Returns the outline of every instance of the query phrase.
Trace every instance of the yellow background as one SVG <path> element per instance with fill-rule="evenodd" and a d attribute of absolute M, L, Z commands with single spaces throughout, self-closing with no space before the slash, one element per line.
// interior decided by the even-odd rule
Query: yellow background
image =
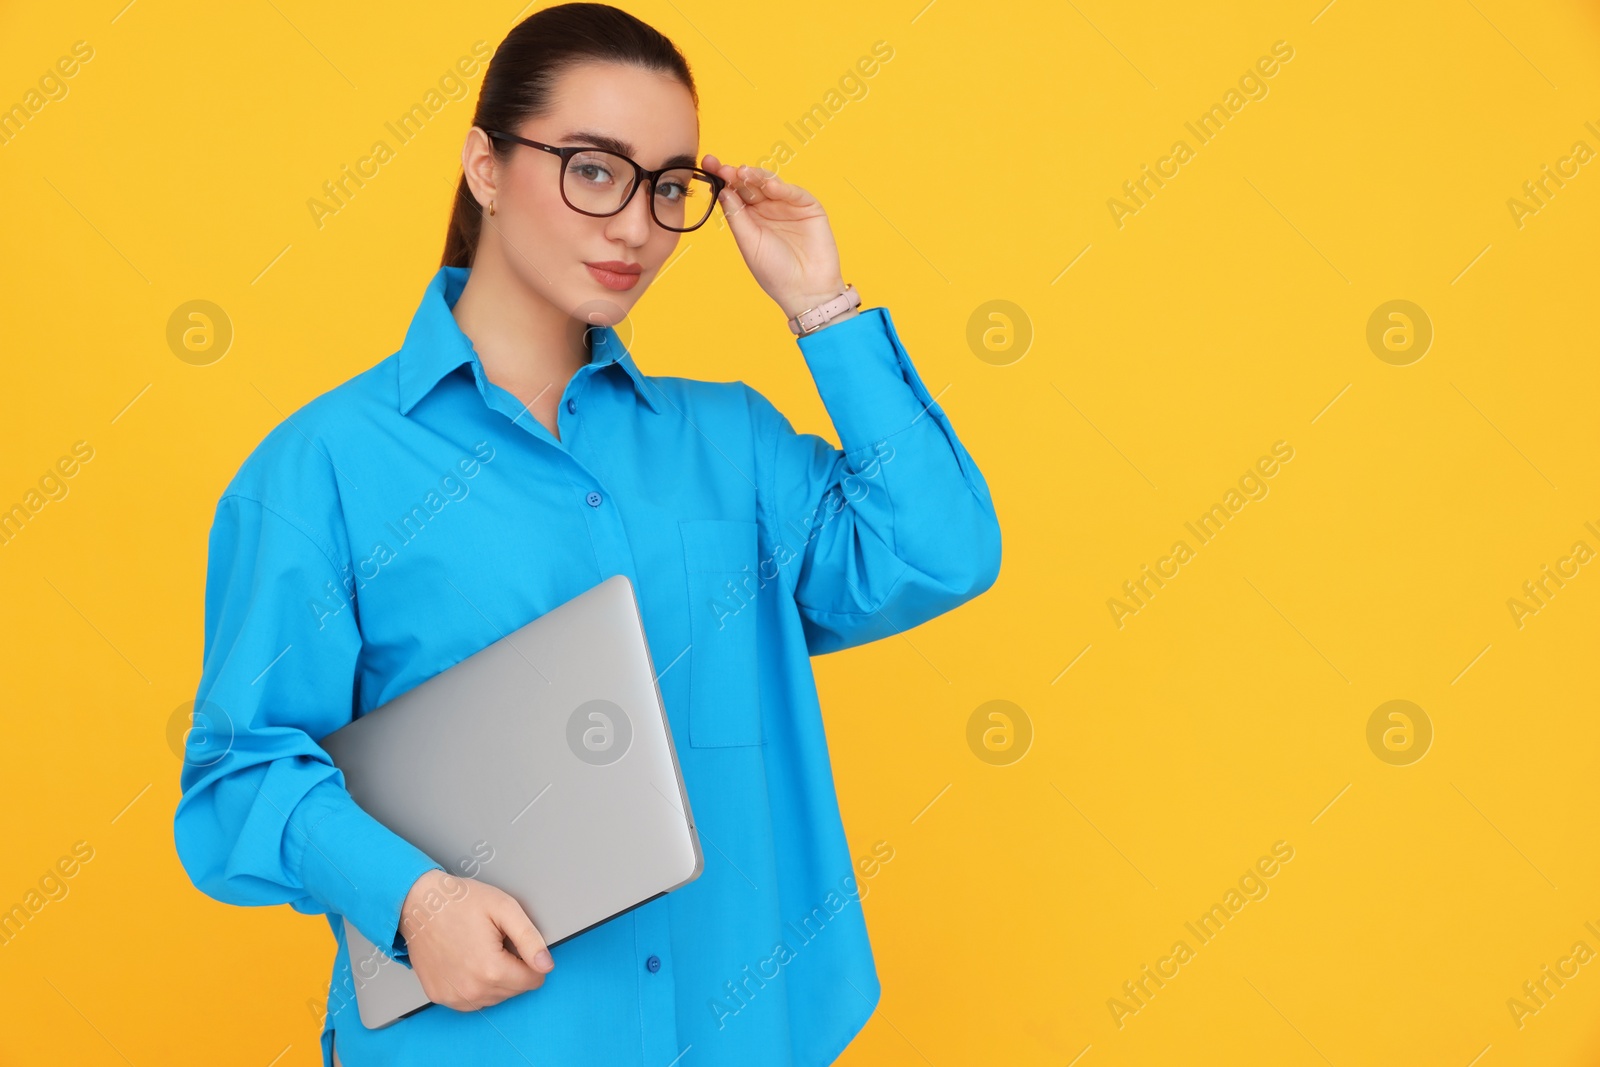
<path fill-rule="evenodd" d="M 1600 151 L 1599 13 L 1586 3 L 1265 4 L 935 3 L 720 4 L 629 3 L 687 51 L 702 93 L 702 150 L 754 164 L 788 141 L 780 173 L 817 194 L 831 215 L 849 280 L 892 313 L 915 363 L 989 478 L 1004 529 L 1004 569 L 986 596 L 911 633 L 816 661 L 851 850 L 893 846 L 864 903 L 885 993 L 842 1064 L 1578 1065 L 1600 1063 L 1600 960 L 1593 959 L 1519 1028 L 1506 1002 L 1600 927 L 1595 642 L 1600 630 L 1600 564 L 1591 562 L 1519 629 L 1506 603 L 1581 540 L 1600 550 L 1594 319 L 1600 162 L 1590 162 L 1520 228 L 1506 203 L 1581 140 Z M 0 11 L 0 104 L 10 104 L 82 39 L 95 54 L 0 154 L 5 320 L 0 505 L 10 507 L 79 439 L 95 456 L 0 554 L 7 701 L 0 909 L 17 904 L 78 840 L 94 855 L 0 956 L 3 1063 L 313 1065 L 332 943 L 323 918 L 222 905 L 195 891 L 176 860 L 170 831 L 180 769 L 167 730 L 199 678 L 205 541 L 216 497 L 248 451 L 288 412 L 393 352 L 434 269 L 480 75 L 320 230 L 305 205 L 479 39 L 494 47 L 520 14 L 506 5 L 109 2 Z M 708 225 L 638 306 L 634 350 L 646 372 L 750 381 L 805 430 L 833 433 L 782 315 L 751 281 L 726 229 Z M 1121 629 L 1106 605 L 1280 439 L 1295 457 Z M 237 332 L 226 357 L 203 368 L 177 360 L 164 337 L 171 311 L 192 298 L 220 304 Z M 1368 316 L 1393 298 L 1417 303 L 1436 332 L 1422 360 L 1394 367 L 1367 347 Z M 1420 762 L 1388 765 L 1366 743 L 1370 715 L 1396 698 L 1422 707 L 1435 736 Z M 968 720 L 988 700 L 1013 701 L 1032 728 L 1025 756 L 997 767 L 968 747 Z M 1294 55 L 1208 145 L 1185 130 L 1280 40 Z M 1295 853 L 1209 945 L 1185 931 L 1280 840 Z M 973 314 L 992 299 L 1014 303 L 1034 332 L 1030 348 L 981 357 L 966 341 Z M 1196 155 L 1120 228 L 1106 203 L 1182 138 Z M 1195 957 L 1120 1027 L 1107 1004 L 1182 938 Z M 880 40 L 894 55 L 847 98 L 827 96 Z M 785 126 L 825 101 L 841 105 L 807 144 Z"/>

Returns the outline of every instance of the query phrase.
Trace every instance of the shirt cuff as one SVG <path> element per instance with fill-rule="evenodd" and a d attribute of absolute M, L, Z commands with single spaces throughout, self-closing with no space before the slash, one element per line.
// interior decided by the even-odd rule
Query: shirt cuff
<path fill-rule="evenodd" d="M 377 947 L 409 968 L 408 951 L 399 932 L 401 912 L 411 886 L 426 872 L 443 866 L 361 809 L 347 789 L 331 778 L 319 781 L 291 812 L 286 840 L 289 863 L 305 889 L 331 911 L 346 918 Z"/>
<path fill-rule="evenodd" d="M 796 338 L 825 406 L 840 437 L 840 448 L 847 453 L 882 440 L 910 426 L 932 401 L 905 352 L 885 306 L 859 310 L 856 315 Z"/>

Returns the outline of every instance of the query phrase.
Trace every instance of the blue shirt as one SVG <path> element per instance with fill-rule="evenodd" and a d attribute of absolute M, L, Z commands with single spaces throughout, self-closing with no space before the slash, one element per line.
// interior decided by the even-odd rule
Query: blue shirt
<path fill-rule="evenodd" d="M 694 1067 L 716 1064 L 830 1064 L 872 1014 L 880 993 L 860 899 L 893 848 L 847 849 L 809 657 L 896 635 L 984 592 L 999 575 L 1001 536 L 986 481 L 914 370 L 885 308 L 871 308 L 796 340 L 842 443 L 799 432 L 748 384 L 645 376 L 611 327 L 591 330 L 591 355 L 560 396 L 559 439 L 490 379 L 451 312 L 470 270 L 444 266 L 429 283 L 399 352 L 306 404 L 265 436 L 221 495 L 209 537 L 202 668 L 174 823 L 176 851 L 196 887 L 234 905 L 281 905 L 327 917 L 337 943 L 321 1041 L 326 1064 L 336 1039 L 344 1067 L 448 1063 Z M 633 582 L 706 861 L 696 881 L 558 945 L 544 985 L 477 1012 L 434 1005 L 383 1029 L 361 1025 L 341 917 L 406 963 L 399 912 L 414 880 L 439 864 L 361 810 L 318 740 L 603 580 L 621 572 Z"/>

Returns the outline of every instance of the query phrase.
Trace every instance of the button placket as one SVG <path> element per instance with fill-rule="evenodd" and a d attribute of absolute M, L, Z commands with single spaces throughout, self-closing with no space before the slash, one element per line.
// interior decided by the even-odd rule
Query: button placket
<path fill-rule="evenodd" d="M 589 378 L 594 372 L 594 366 L 591 364 L 580 367 L 569 382 L 565 391 L 565 398 L 557 406 L 557 420 L 561 430 L 560 437 L 564 447 L 570 437 L 572 420 L 566 416 L 575 416 L 578 409 L 578 396 L 586 386 Z M 565 417 L 561 412 L 565 410 Z"/>
<path fill-rule="evenodd" d="M 642 1059 L 643 1063 L 663 1067 L 681 1055 L 676 1022 L 676 991 L 670 955 L 671 932 L 668 902 L 659 898 L 634 910 L 636 960 L 640 964 L 637 983 L 640 1009 Z"/>

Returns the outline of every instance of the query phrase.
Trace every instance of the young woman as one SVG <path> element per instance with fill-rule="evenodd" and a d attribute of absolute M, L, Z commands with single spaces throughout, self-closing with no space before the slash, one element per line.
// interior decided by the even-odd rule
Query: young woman
<path fill-rule="evenodd" d="M 338 943 L 321 1039 L 325 1064 L 816 1065 L 832 1062 L 873 1012 L 880 991 L 861 908 L 864 882 L 893 858 L 893 841 L 847 851 L 809 658 L 905 631 L 980 594 L 998 577 L 1001 538 L 987 484 L 912 366 L 885 308 L 860 309 L 844 279 L 828 217 L 810 193 L 761 170 L 698 156 L 697 96 L 686 60 L 659 32 L 606 4 L 569 4 L 543 9 L 512 29 L 485 71 L 444 255 L 398 352 L 307 404 L 262 440 L 221 495 L 210 536 L 203 665 L 174 824 L 178 855 L 196 886 L 221 901 L 326 914 Z M 548 950 L 516 900 L 484 882 L 456 876 L 359 809 L 318 740 L 616 572 L 633 581 L 707 861 L 697 881 Z M 842 444 L 795 432 L 786 418 L 747 384 L 646 376 L 615 328 L 715 203 L 772 310 L 774 330 L 787 318 Z M 413 969 L 435 1005 L 377 1031 L 361 1026 L 341 916 Z M 696 344 L 739 345 L 715 320 L 725 294 L 685 289 L 707 320 Z"/>

